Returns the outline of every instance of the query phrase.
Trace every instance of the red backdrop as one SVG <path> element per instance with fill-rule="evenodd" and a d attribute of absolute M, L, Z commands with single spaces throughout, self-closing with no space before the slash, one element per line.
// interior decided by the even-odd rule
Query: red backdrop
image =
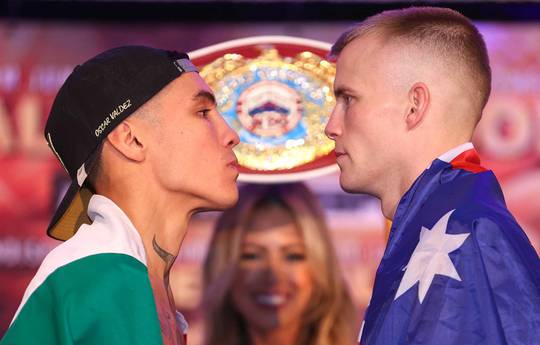
<path fill-rule="evenodd" d="M 0 24 L 0 335 L 4 333 L 28 283 L 43 257 L 57 242 L 46 237 L 44 233 L 58 196 L 64 186 L 65 173 L 47 148 L 42 133 L 45 119 L 56 91 L 75 64 L 108 48 L 126 44 L 143 44 L 171 49 L 189 51 L 226 40 L 252 35 L 273 34 L 287 34 L 332 42 L 350 23 L 320 24 L 228 24 L 226 28 L 220 24 L 206 25 L 152 25 L 138 26 L 37 23 Z M 534 25 L 479 23 L 487 42 L 493 69 L 493 93 L 474 141 L 482 156 L 484 165 L 494 170 L 501 181 L 508 205 L 538 250 L 540 243 L 540 101 L 540 26 Z M 360 314 L 370 297 L 373 276 L 384 247 L 386 225 L 376 200 L 363 196 L 351 196 L 340 191 L 336 176 L 329 176 L 309 182 L 325 206 L 335 243 Z M 200 312 L 198 308 L 200 292 L 200 263 L 205 254 L 207 242 L 216 214 L 198 215 L 193 221 L 172 276 L 172 282 L 178 305 L 188 316 L 191 325 L 190 342 L 197 345 L 201 333 Z"/>

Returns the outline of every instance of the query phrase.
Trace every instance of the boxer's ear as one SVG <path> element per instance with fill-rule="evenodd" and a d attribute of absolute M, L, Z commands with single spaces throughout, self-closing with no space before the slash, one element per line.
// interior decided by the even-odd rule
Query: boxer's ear
<path fill-rule="evenodd" d="M 408 99 L 409 103 L 407 107 L 405 118 L 407 130 L 411 130 L 417 127 L 425 118 L 430 101 L 430 95 L 429 90 L 426 84 L 421 82 L 416 82 L 418 83 L 413 84 L 408 93 Z"/>
<path fill-rule="evenodd" d="M 136 121 L 131 121 L 125 120 L 110 132 L 106 139 L 116 151 L 127 159 L 134 161 L 143 161 L 146 153 L 145 130 L 146 130 L 145 126 L 138 126 Z"/>

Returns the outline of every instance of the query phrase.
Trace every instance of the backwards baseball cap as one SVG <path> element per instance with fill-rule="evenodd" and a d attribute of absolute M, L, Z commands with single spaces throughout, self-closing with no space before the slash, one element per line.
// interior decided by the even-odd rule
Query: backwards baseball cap
<path fill-rule="evenodd" d="M 45 127 L 45 137 L 50 147 L 68 173 L 72 182 L 57 209 L 47 229 L 48 235 L 56 239 L 63 240 L 69 239 L 83 223 L 90 223 L 87 213 L 88 202 L 93 193 L 84 183 L 98 156 L 98 148 L 110 132 L 127 117 L 133 113 L 172 81 L 184 73 L 197 71 L 187 54 L 140 46 L 125 46 L 109 50 L 98 55 L 75 68 L 60 89 L 55 99 Z"/>

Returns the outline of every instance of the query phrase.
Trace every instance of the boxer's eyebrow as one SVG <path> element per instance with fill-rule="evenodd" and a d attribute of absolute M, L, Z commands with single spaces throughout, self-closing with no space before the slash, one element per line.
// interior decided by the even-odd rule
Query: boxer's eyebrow
<path fill-rule="evenodd" d="M 216 100 L 214 95 L 210 92 L 205 90 L 200 90 L 193 98 L 193 100 L 196 101 L 204 100 L 210 102 L 215 105 L 216 104 Z"/>
<path fill-rule="evenodd" d="M 342 96 L 346 94 L 349 95 L 355 92 L 351 89 L 346 87 L 336 87 L 338 88 L 334 89 L 334 96 L 337 98 Z"/>

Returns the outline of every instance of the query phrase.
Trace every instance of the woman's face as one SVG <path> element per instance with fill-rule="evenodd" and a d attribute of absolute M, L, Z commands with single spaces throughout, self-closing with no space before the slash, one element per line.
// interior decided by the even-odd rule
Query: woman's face
<path fill-rule="evenodd" d="M 313 282 L 312 273 L 307 262 L 304 242 L 298 229 L 286 212 L 276 208 L 272 208 L 259 213 L 251 223 L 242 240 L 239 267 L 238 271 L 233 284 L 232 296 L 236 309 L 240 312 L 249 328 L 254 328 L 260 331 L 266 331 L 290 325 L 298 325 L 301 321 L 303 314 L 307 307 L 313 290 Z"/>

